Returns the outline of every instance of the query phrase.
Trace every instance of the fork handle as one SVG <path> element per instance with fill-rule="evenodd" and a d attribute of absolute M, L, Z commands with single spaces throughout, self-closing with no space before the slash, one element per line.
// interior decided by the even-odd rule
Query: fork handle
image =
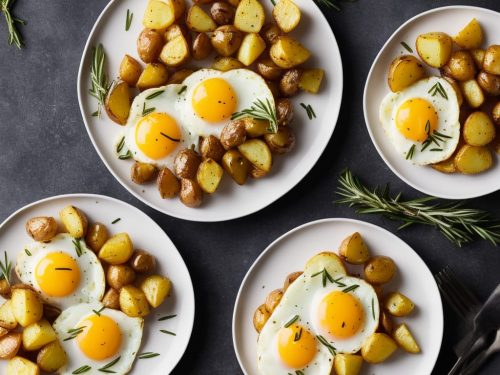
<path fill-rule="evenodd" d="M 484 351 L 478 354 L 476 358 L 469 363 L 466 367 L 461 373 L 461 375 L 472 375 L 476 374 L 476 372 L 482 365 L 495 351 L 496 350 L 489 349 Z"/>
<path fill-rule="evenodd" d="M 457 361 L 452 368 L 448 373 L 448 375 L 453 375 L 458 374 L 463 364 L 476 352 L 478 348 L 484 345 L 485 340 L 483 336 L 479 336 L 478 332 L 472 330 L 467 336 L 467 343 L 464 339 L 462 355 L 458 357 Z"/>

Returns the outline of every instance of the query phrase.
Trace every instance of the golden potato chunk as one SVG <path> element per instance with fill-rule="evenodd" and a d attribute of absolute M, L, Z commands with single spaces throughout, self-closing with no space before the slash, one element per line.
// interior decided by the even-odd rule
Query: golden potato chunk
<path fill-rule="evenodd" d="M 234 26 L 240 30 L 244 32 L 251 33 L 258 33 L 261 29 L 264 24 L 265 20 L 265 12 L 263 7 L 258 0 L 241 0 L 237 7 L 235 16 L 234 21 Z"/>
<path fill-rule="evenodd" d="M 311 277 L 311 276 L 319 273 L 325 270 L 331 275 L 339 274 L 340 275 L 344 275 L 348 273 L 342 261 L 339 256 L 332 252 L 322 252 L 315 255 L 307 261 L 304 270 L 304 274 Z"/>
<path fill-rule="evenodd" d="M 361 235 L 357 232 L 356 232 L 344 239 L 340 246 L 339 251 L 339 255 L 349 263 L 354 264 L 363 264 L 368 260 L 370 256 L 369 251 L 367 246 L 363 240 Z"/>
<path fill-rule="evenodd" d="M 272 291 L 267 295 L 265 303 L 265 306 L 268 312 L 272 314 L 272 313 L 278 305 L 280 302 L 282 298 L 284 293 L 282 289 L 277 289 Z"/>
<path fill-rule="evenodd" d="M 488 47 L 485 53 L 483 64 L 483 70 L 491 74 L 500 75 L 500 45 L 492 45 Z"/>
<path fill-rule="evenodd" d="M 166 66 L 160 63 L 152 63 L 147 65 L 142 72 L 137 83 L 137 88 L 142 91 L 147 89 L 152 88 L 158 87 L 164 85 L 168 80 L 168 72 Z"/>
<path fill-rule="evenodd" d="M 268 320 L 270 316 L 271 315 L 267 309 L 266 310 L 265 304 L 261 304 L 255 311 L 253 317 L 253 323 L 254 327 L 259 334 L 260 332 Z"/>
<path fill-rule="evenodd" d="M 76 238 L 81 238 L 85 236 L 87 232 L 88 226 L 88 221 L 84 213 L 79 209 L 71 205 L 68 205 L 60 211 L 59 215 L 63 225 L 68 233 L 72 236 Z"/>
<path fill-rule="evenodd" d="M 397 344 L 407 352 L 410 353 L 418 353 L 421 351 L 419 346 L 408 328 L 405 324 L 401 324 L 393 331 L 393 337 Z"/>
<path fill-rule="evenodd" d="M 0 327 L 10 330 L 11 330 L 17 327 L 17 321 L 13 313 L 12 308 L 12 304 L 11 300 L 6 300 L 0 307 Z"/>
<path fill-rule="evenodd" d="M 123 81 L 115 81 L 109 91 L 106 97 L 105 104 L 105 108 L 108 115 L 111 120 L 121 125 L 125 125 L 129 116 L 130 109 L 131 105 L 131 96 L 129 86 L 127 82 Z"/>
<path fill-rule="evenodd" d="M 469 105 L 473 108 L 477 108 L 481 106 L 485 101 L 485 97 L 483 92 L 477 81 L 474 79 L 462 82 L 459 82 L 463 95 Z"/>
<path fill-rule="evenodd" d="M 362 356 L 353 354 L 346 354 L 338 353 L 334 359 L 334 367 L 336 375 L 356 375 L 360 372 L 363 362 Z"/>
<path fill-rule="evenodd" d="M 180 191 L 181 186 L 179 181 L 173 173 L 167 168 L 162 168 L 158 174 L 157 179 L 157 185 L 160 195 L 163 199 L 175 197 Z"/>
<path fill-rule="evenodd" d="M 165 43 L 162 33 L 160 31 L 149 29 L 144 29 L 139 35 L 137 41 L 137 51 L 140 58 L 143 62 L 148 63 L 152 63 L 157 61 L 163 46 Z"/>
<path fill-rule="evenodd" d="M 26 327 L 31 324 L 37 322 L 42 318 L 43 312 L 43 305 L 36 292 L 30 289 L 13 289 L 11 301 L 12 305 L 12 312 L 16 320 L 22 327 Z"/>
<path fill-rule="evenodd" d="M 289 274 L 285 279 L 283 289 L 284 293 L 292 283 L 299 277 L 304 273 L 300 271 L 297 272 L 294 272 Z"/>
<path fill-rule="evenodd" d="M 314 94 L 318 93 L 319 90 L 324 77 L 324 69 L 306 69 L 301 73 L 299 83 L 299 88 L 310 93 Z"/>
<path fill-rule="evenodd" d="M 56 372 L 67 363 L 67 356 L 60 343 L 57 340 L 45 346 L 40 350 L 37 356 L 37 363 L 41 370 L 50 373 Z"/>
<path fill-rule="evenodd" d="M 120 294 L 119 298 L 120 308 L 123 312 L 129 316 L 134 317 L 143 317 L 149 314 L 150 309 L 147 298 L 142 290 L 132 285 L 129 285 L 124 287 L 120 290 Z"/>
<path fill-rule="evenodd" d="M 109 237 L 108 231 L 105 225 L 97 222 L 92 224 L 89 228 L 85 239 L 86 243 L 93 251 L 97 253 L 105 243 Z"/>
<path fill-rule="evenodd" d="M 479 48 L 475 48 L 471 50 L 470 51 L 470 52 L 473 58 L 477 68 L 480 70 L 483 68 L 483 64 L 486 51 L 483 49 Z"/>
<path fill-rule="evenodd" d="M 393 278 L 396 273 L 397 269 L 395 263 L 391 258 L 384 256 L 375 256 L 368 261 L 365 265 L 364 269 L 365 279 L 370 283 L 377 285 L 382 284 L 389 282 Z"/>
<path fill-rule="evenodd" d="M 399 292 L 390 293 L 385 299 L 384 307 L 390 314 L 397 317 L 401 317 L 409 315 L 414 309 L 414 304 L 408 297 L 403 294 Z"/>
<path fill-rule="evenodd" d="M 204 137 L 200 144 L 200 153 L 204 159 L 212 159 L 218 163 L 220 163 L 225 152 L 225 150 L 218 137 L 211 135 L 207 137 Z"/>
<path fill-rule="evenodd" d="M 144 163 L 135 161 L 131 168 L 131 179 L 134 183 L 139 184 L 144 184 L 153 181 L 158 173 L 158 169 L 154 164 Z"/>
<path fill-rule="evenodd" d="M 170 84 L 178 84 L 182 83 L 185 79 L 193 73 L 193 69 L 183 69 L 176 71 L 169 79 L 167 83 Z"/>
<path fill-rule="evenodd" d="M 222 178 L 224 170 L 217 162 L 212 159 L 205 159 L 200 165 L 196 175 L 196 179 L 198 183 L 203 191 L 210 194 L 216 191 Z"/>
<path fill-rule="evenodd" d="M 169 294 L 171 289 L 171 282 L 169 278 L 159 275 L 151 275 L 146 278 L 140 285 L 141 290 L 143 291 L 145 295 L 147 300 L 151 306 L 155 308 L 161 305 L 166 298 Z"/>
<path fill-rule="evenodd" d="M 154 0 L 149 0 L 149 1 L 145 10 L 142 22 L 143 26 L 150 29 L 154 29 L 159 30 L 164 29 L 173 24 L 176 18 L 175 15 L 175 10 L 172 1 Z"/>
<path fill-rule="evenodd" d="M 385 333 L 388 333 L 386 334 L 391 335 L 393 331 L 393 322 L 391 317 L 386 311 L 382 311 L 380 315 L 380 323 Z"/>
<path fill-rule="evenodd" d="M 136 276 L 135 272 L 132 267 L 124 264 L 118 265 L 111 265 L 107 268 L 106 275 L 106 280 L 109 286 L 114 289 L 119 290 L 124 286 L 132 284 L 135 280 Z"/>
<path fill-rule="evenodd" d="M 154 256 L 148 252 L 144 250 L 135 250 L 130 259 L 129 263 L 134 270 L 139 273 L 145 273 L 154 271 L 156 265 L 156 261 Z"/>
<path fill-rule="evenodd" d="M 492 96 L 500 96 L 500 76 L 492 74 L 482 71 L 477 75 L 476 79 L 480 87 L 488 94 Z"/>
<path fill-rule="evenodd" d="M 447 64 L 448 70 L 451 77 L 459 81 L 465 81 L 473 79 L 475 76 L 475 64 L 471 54 L 468 51 L 460 50 L 452 53 L 451 57 Z"/>
<path fill-rule="evenodd" d="M 375 364 L 383 362 L 391 356 L 397 348 L 397 344 L 395 342 L 391 337 L 386 334 L 382 333 L 375 333 L 365 339 L 362 345 L 361 350 L 361 354 L 364 360 L 369 363 Z"/>
<path fill-rule="evenodd" d="M 251 166 L 250 162 L 237 150 L 232 149 L 227 151 L 223 156 L 222 161 L 222 165 L 224 169 L 233 179 L 237 184 L 242 185 L 246 182 Z"/>
<path fill-rule="evenodd" d="M 454 162 L 454 158 L 453 156 L 448 159 L 435 164 L 431 165 L 432 168 L 440 172 L 450 174 L 455 173 L 457 170 Z"/>
<path fill-rule="evenodd" d="M 193 41 L 192 46 L 192 55 L 195 60 L 202 60 L 208 57 L 211 53 L 213 49 L 209 36 L 205 33 L 199 33 Z"/>
<path fill-rule="evenodd" d="M 270 52 L 270 56 L 274 63 L 278 66 L 282 68 L 291 68 L 301 64 L 305 62 L 309 59 L 311 54 L 308 49 L 304 47 L 301 43 L 290 37 L 286 36 L 281 36 L 271 47 Z"/>
<path fill-rule="evenodd" d="M 245 158 L 256 167 L 266 172 L 269 172 L 272 166 L 272 154 L 269 148 L 265 142 L 259 139 L 251 139 L 238 146 L 238 149 Z"/>
<path fill-rule="evenodd" d="M 458 171 L 465 174 L 477 174 L 485 171 L 489 169 L 493 164 L 493 159 L 491 151 L 487 147 L 483 146 L 479 146 L 463 145 L 455 156 L 455 164 Z"/>
<path fill-rule="evenodd" d="M 0 280 L 0 296 L 4 297 L 6 299 L 10 299 L 11 295 L 11 288 L 9 283 L 5 278 Z M 1 328 L 1 323 L 0 326 Z"/>
<path fill-rule="evenodd" d="M 185 0 L 168 0 L 171 4 L 174 10 L 174 16 L 176 20 L 177 20 L 182 17 L 185 11 L 186 7 L 186 5 Z"/>
<path fill-rule="evenodd" d="M 56 340 L 56 335 L 54 330 L 48 321 L 44 320 L 39 321 L 31 324 L 24 328 L 22 334 L 23 348 L 28 351 L 35 351 L 40 349 L 44 346 Z"/>
<path fill-rule="evenodd" d="M 212 45 L 218 54 L 222 56 L 227 57 L 233 55 L 240 47 L 243 40 L 243 33 L 232 25 L 225 25 L 217 28 L 212 34 L 210 40 Z"/>
<path fill-rule="evenodd" d="M 192 179 L 182 178 L 181 181 L 181 188 L 179 197 L 181 202 L 186 206 L 193 208 L 198 207 L 202 204 L 203 198 L 203 191 L 196 180 Z"/>
<path fill-rule="evenodd" d="M 119 296 L 119 292 L 116 290 L 112 288 L 110 288 L 105 294 L 101 302 L 106 308 L 109 308 L 119 310 L 120 308 Z"/>
<path fill-rule="evenodd" d="M 40 375 L 40 370 L 38 365 L 22 357 L 16 356 L 8 361 L 7 366 L 7 375 Z"/>
<path fill-rule="evenodd" d="M 299 7 L 291 0 L 279 0 L 274 7 L 272 14 L 275 21 L 282 31 L 286 33 L 290 32 L 296 28 L 300 21 L 301 17 L 301 12 Z"/>
<path fill-rule="evenodd" d="M 474 146 L 482 146 L 486 145 L 495 139 L 496 133 L 495 127 L 489 116 L 485 113 L 481 111 L 477 111 L 470 114 L 463 126 L 462 132 L 464 139 L 469 145 Z"/>
<path fill-rule="evenodd" d="M 435 68 L 441 68 L 449 61 L 452 51 L 452 40 L 450 36 L 441 32 L 432 32 L 430 33 L 422 34 L 417 37 L 416 44 L 416 50 L 421 59 L 428 65 Z"/>
<path fill-rule="evenodd" d="M 264 134 L 264 139 L 269 148 L 273 154 L 283 154 L 291 151 L 295 145 L 295 136 L 293 132 L 291 127 L 285 126 L 279 126 L 277 133 Z"/>
<path fill-rule="evenodd" d="M 25 225 L 26 231 L 35 241 L 48 241 L 52 239 L 56 235 L 58 231 L 58 225 L 56 221 L 53 217 L 35 217 L 28 220 Z"/>
<path fill-rule="evenodd" d="M 125 263 L 131 257 L 133 250 L 133 245 L 131 239 L 127 233 L 118 233 L 107 240 L 101 248 L 99 252 L 98 257 L 102 260 L 110 264 L 115 265 Z"/>
<path fill-rule="evenodd" d="M 7 334 L 0 338 L 0 359 L 4 360 L 9 359 L 15 357 L 19 350 L 22 342 L 21 333 L 16 333 L 12 332 Z"/>
<path fill-rule="evenodd" d="M 218 70 L 224 72 L 236 69 L 244 68 L 245 66 L 244 64 L 237 59 L 232 57 L 220 57 L 215 60 L 211 67 L 213 69 Z"/>
<path fill-rule="evenodd" d="M 189 29 L 193 31 L 200 32 L 209 32 L 213 31 L 217 28 L 217 24 L 215 22 L 202 8 L 197 5 L 192 5 L 189 10 L 187 15 L 186 22 Z"/>
<path fill-rule="evenodd" d="M 183 35 L 180 35 L 166 43 L 161 52 L 159 57 L 162 62 L 169 67 L 176 67 L 181 65 L 189 59 L 190 55 L 190 51 L 189 46 L 186 40 Z"/>
<path fill-rule="evenodd" d="M 481 27 L 479 23 L 476 18 L 473 18 L 468 24 L 453 37 L 453 41 L 460 47 L 464 49 L 469 49 L 478 48 L 482 45 L 483 41 L 483 32 Z"/>
<path fill-rule="evenodd" d="M 403 55 L 395 58 L 391 63 L 388 74 L 388 84 L 391 91 L 398 92 L 410 86 L 427 75 L 424 68 L 420 61 L 415 57 L 411 55 Z"/>
<path fill-rule="evenodd" d="M 261 36 L 257 33 L 248 33 L 243 39 L 240 48 L 238 52 L 238 60 L 247 66 L 251 65 L 262 53 L 265 49 L 266 45 L 264 41 Z"/>

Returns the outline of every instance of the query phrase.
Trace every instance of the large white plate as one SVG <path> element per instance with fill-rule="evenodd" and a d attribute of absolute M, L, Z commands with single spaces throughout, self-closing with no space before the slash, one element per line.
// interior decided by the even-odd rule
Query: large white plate
<path fill-rule="evenodd" d="M 142 28 L 141 21 L 147 0 L 121 0 L 110 2 L 98 19 L 88 39 L 81 61 L 78 80 L 78 94 L 81 111 L 89 135 L 99 155 L 110 171 L 121 184 L 139 199 L 150 206 L 171 216 L 196 221 L 220 221 L 233 219 L 253 213 L 269 205 L 294 187 L 310 170 L 319 158 L 330 139 L 336 124 L 341 102 L 343 81 L 342 64 L 336 40 L 326 20 L 317 6 L 311 0 L 296 0 L 297 4 L 301 7 L 303 15 L 300 27 L 295 36 L 310 48 L 313 56 L 306 66 L 323 68 L 326 72 L 326 78 L 319 95 L 301 94 L 293 99 L 296 117 L 294 124 L 297 142 L 295 149 L 288 155 L 275 158 L 272 174 L 267 178 L 257 181 L 249 181 L 245 186 L 239 187 L 226 175 L 217 193 L 210 197 L 206 197 L 202 207 L 194 209 L 184 206 L 178 199 L 162 200 L 154 184 L 147 186 L 140 186 L 130 181 L 130 169 L 131 161 L 122 161 L 117 159 L 114 152 L 114 144 L 121 127 L 110 120 L 104 114 L 101 120 L 91 116 L 96 109 L 96 102 L 88 93 L 90 80 L 89 71 L 93 46 L 101 42 L 105 49 L 108 61 L 107 68 L 108 76 L 112 78 L 117 74 L 121 58 L 127 53 L 137 58 L 136 39 Z M 318 117 L 312 121 L 308 119 L 304 110 L 298 105 L 302 102 L 311 104 Z M 125 17 L 128 8 L 135 14 L 129 32 L 124 31 Z M 264 5 L 270 14 L 271 1 L 262 1 Z M 212 60 L 207 60 L 203 65 L 208 66 Z"/>
<path fill-rule="evenodd" d="M 327 250 L 336 252 L 342 240 L 357 230 L 364 238 L 372 255 L 385 255 L 391 257 L 397 265 L 398 273 L 396 278 L 384 287 L 384 291 L 399 290 L 410 297 L 415 302 L 416 308 L 411 315 L 400 320 L 407 323 L 421 346 L 423 352 L 414 356 L 398 350 L 389 361 L 375 366 L 364 363 L 361 375 L 371 374 L 398 375 L 405 373 L 410 369 L 412 374 L 426 375 L 431 373 L 440 350 L 443 331 L 443 313 L 440 295 L 432 274 L 419 256 L 403 241 L 386 230 L 371 224 L 355 220 L 339 218 L 321 220 L 308 223 L 294 229 L 279 238 L 266 248 L 249 270 L 242 283 L 236 301 L 233 317 L 233 341 L 236 354 L 243 372 L 248 375 L 258 375 L 256 347 L 257 337 L 252 320 L 254 310 L 264 301 L 267 294 L 272 290 L 282 287 L 286 275 L 292 272 L 302 270 L 307 260 L 319 252 Z"/>
<path fill-rule="evenodd" d="M 475 176 L 458 174 L 447 175 L 434 170 L 430 167 L 414 166 L 398 154 L 385 134 L 379 119 L 379 106 L 382 100 L 389 91 L 386 79 L 388 70 L 391 62 L 396 56 L 409 53 L 402 47 L 401 42 L 407 42 L 415 52 L 414 44 L 417 36 L 422 33 L 434 31 L 441 31 L 454 35 L 474 17 L 480 22 L 485 34 L 484 46 L 500 43 L 500 13 L 481 8 L 468 6 L 451 6 L 435 9 L 419 14 L 402 25 L 389 39 L 382 48 L 375 60 L 368 75 L 364 93 L 364 109 L 365 121 L 372 140 L 381 157 L 396 175 L 408 184 L 426 194 L 449 199 L 465 199 L 484 195 L 500 189 L 500 167 L 497 160 L 495 166 L 488 171 Z M 435 75 L 439 75 L 438 70 L 431 70 Z"/>
<path fill-rule="evenodd" d="M 161 355 L 156 357 L 142 360 L 137 359 L 130 374 L 164 375 L 170 373 L 179 361 L 187 347 L 193 327 L 195 308 L 193 287 L 189 273 L 181 256 L 172 242 L 162 229 L 148 216 L 136 208 L 124 202 L 106 196 L 87 194 L 71 194 L 52 197 L 30 204 L 16 211 L 0 225 L 0 250 L 6 250 L 9 258 L 14 264 L 17 254 L 30 239 L 25 230 L 25 224 L 28 219 L 35 216 L 53 216 L 57 219 L 60 210 L 70 203 L 82 209 L 91 221 L 98 221 L 105 224 L 111 233 L 125 232 L 129 233 L 136 248 L 146 249 L 157 258 L 157 272 L 168 276 L 172 281 L 172 291 L 170 297 L 158 308 L 153 310 L 146 319 L 142 344 L 139 352 L 155 352 Z M 177 314 L 175 318 L 159 323 L 158 318 L 169 314 Z M 176 333 L 175 337 L 161 333 L 158 329 L 166 329 Z M 5 373 L 5 361 L 0 362 L 0 373 Z M 110 224 L 117 218 L 122 219 L 114 224 Z"/>

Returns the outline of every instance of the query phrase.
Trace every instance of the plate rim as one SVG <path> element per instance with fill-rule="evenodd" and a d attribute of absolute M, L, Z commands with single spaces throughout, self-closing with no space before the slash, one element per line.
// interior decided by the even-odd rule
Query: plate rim
<path fill-rule="evenodd" d="M 383 227 L 361 220 L 343 217 L 331 217 L 311 221 L 295 227 L 281 235 L 270 243 L 258 256 L 249 268 L 242 281 L 238 290 L 233 310 L 231 331 L 232 333 L 233 348 L 241 370 L 246 375 L 248 374 L 243 366 L 241 357 L 237 347 L 236 338 L 236 317 L 239 312 L 240 300 L 242 297 L 242 291 L 254 269 L 275 245 L 287 237 L 296 233 L 309 227 L 326 223 L 349 223 L 355 225 L 366 225 L 385 234 L 389 235 L 400 241 L 410 249 L 424 265 L 431 275 L 433 274 L 426 263 L 414 249 L 402 239 Z M 439 338 L 440 336 L 439 349 L 433 359 L 433 368 L 434 368 L 442 348 L 442 344 L 444 333 L 444 314 L 442 300 L 436 281 L 433 276 L 432 281 L 439 297 L 437 301 L 439 306 L 438 310 L 439 314 Z"/>
<path fill-rule="evenodd" d="M 98 199 L 112 202 L 123 206 L 134 211 L 138 214 L 150 220 L 166 237 L 177 253 L 188 275 L 188 283 L 190 287 L 188 293 L 189 302 L 193 307 L 192 317 L 189 322 L 189 332 L 185 341 L 182 345 L 182 354 L 178 359 L 173 361 L 172 372 L 176 367 L 184 356 L 191 341 L 196 313 L 196 303 L 193 285 L 189 270 L 181 254 L 166 232 L 148 215 L 138 208 L 128 203 L 113 197 L 100 194 L 86 193 L 71 193 L 69 194 L 63 194 L 46 197 L 27 204 L 19 208 L 12 213 L 0 223 L 0 232 L 17 216 L 38 205 L 62 199 L 85 198 Z"/>
<path fill-rule="evenodd" d="M 373 61 L 365 81 L 363 93 L 363 109 L 365 124 L 371 140 L 379 155 L 386 165 L 398 178 L 411 187 L 422 193 L 440 198 L 456 200 L 459 199 L 472 199 L 490 194 L 500 190 L 500 184 L 484 190 L 478 191 L 473 194 L 436 194 L 427 188 L 419 186 L 405 177 L 389 162 L 375 138 L 368 118 L 367 109 L 367 95 L 368 85 L 372 78 L 374 69 L 386 48 L 393 40 L 400 31 L 408 25 L 430 14 L 453 9 L 461 9 L 481 11 L 500 16 L 500 12 L 495 11 L 487 8 L 469 5 L 450 5 L 448 6 L 438 7 L 417 14 L 404 22 L 393 32 L 380 49 Z"/>
<path fill-rule="evenodd" d="M 306 177 L 316 165 L 325 152 L 326 148 L 331 140 L 339 119 L 344 95 L 344 74 L 342 56 L 338 42 L 328 20 L 317 4 L 312 1 L 312 5 L 317 8 L 327 25 L 334 42 L 332 46 L 333 50 L 337 52 L 340 65 L 336 68 L 338 71 L 338 79 L 335 84 L 340 87 L 340 92 L 339 105 L 332 118 L 328 122 L 332 119 L 334 119 L 333 124 L 329 132 L 329 136 L 325 137 L 325 141 L 315 159 L 312 163 L 309 169 L 305 169 L 300 178 L 299 178 L 274 199 L 263 206 L 256 205 L 242 213 L 237 213 L 237 210 L 229 210 L 223 214 L 220 214 L 216 217 L 200 217 L 196 218 L 196 215 L 187 215 L 168 212 L 168 206 L 163 208 L 149 201 L 138 193 L 129 188 L 126 184 L 110 166 L 99 149 L 95 140 L 90 131 L 90 127 L 87 115 L 84 111 L 83 100 L 82 84 L 84 65 L 86 59 L 89 52 L 90 43 L 102 19 L 117 0 L 110 0 L 109 2 L 100 13 L 88 35 L 80 60 L 77 78 L 77 94 L 80 111 L 87 133 L 99 157 L 113 177 L 119 182 L 122 187 L 136 198 L 148 206 L 163 214 L 180 219 L 193 222 L 223 222 L 237 219 L 251 215 L 268 207 L 286 195 L 302 181 L 306 178 Z"/>

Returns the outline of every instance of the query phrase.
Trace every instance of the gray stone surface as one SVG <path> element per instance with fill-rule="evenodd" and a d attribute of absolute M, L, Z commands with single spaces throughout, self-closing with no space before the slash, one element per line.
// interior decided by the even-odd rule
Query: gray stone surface
<path fill-rule="evenodd" d="M 231 329 L 233 305 L 240 283 L 249 267 L 263 249 L 278 236 L 305 222 L 326 217 L 350 217 L 366 220 L 395 232 L 397 224 L 376 216 L 358 216 L 350 208 L 331 205 L 338 175 L 343 168 L 349 167 L 365 181 L 375 185 L 389 182 L 394 189 L 403 191 L 408 198 L 421 195 L 403 183 L 387 168 L 373 147 L 364 124 L 362 109 L 362 94 L 366 75 L 379 49 L 395 29 L 407 19 L 429 8 L 456 3 L 450 0 L 418 1 L 385 0 L 381 1 L 362 0 L 344 5 L 342 12 L 325 11 L 340 45 L 345 71 L 345 91 L 340 118 L 332 140 L 319 162 L 300 184 L 284 197 L 269 207 L 249 217 L 225 223 L 202 224 L 177 220 L 158 213 L 138 201 L 116 182 L 99 158 L 88 137 L 80 115 L 76 93 L 77 71 L 86 38 L 99 14 L 106 4 L 104 0 L 70 1 L 65 0 L 33 1 L 19 0 L 14 12 L 28 21 L 28 26 L 22 28 L 27 47 L 20 51 L 6 44 L 6 24 L 0 20 L 0 220 L 5 219 L 11 212 L 32 201 L 57 194 L 83 192 L 105 194 L 124 200 L 140 208 L 160 224 L 178 247 L 190 270 L 196 292 L 197 316 L 191 343 L 174 374 L 236 374 L 241 373 L 233 351 Z M 500 250 L 481 240 L 461 249 L 453 246 L 434 230 L 415 226 L 397 234 L 418 252 L 434 273 L 449 264 L 467 285 L 483 300 L 500 281 Z M 443 345 L 434 373 L 444 374 L 454 360 L 451 347 L 464 333 L 457 316 L 445 305 L 445 331 Z M 471 201 L 471 206 L 487 208 L 500 214 L 500 192 Z M 457 2 L 500 10 L 499 0 L 470 1 Z M 500 374 L 500 357 L 484 369 L 480 374 Z"/>

